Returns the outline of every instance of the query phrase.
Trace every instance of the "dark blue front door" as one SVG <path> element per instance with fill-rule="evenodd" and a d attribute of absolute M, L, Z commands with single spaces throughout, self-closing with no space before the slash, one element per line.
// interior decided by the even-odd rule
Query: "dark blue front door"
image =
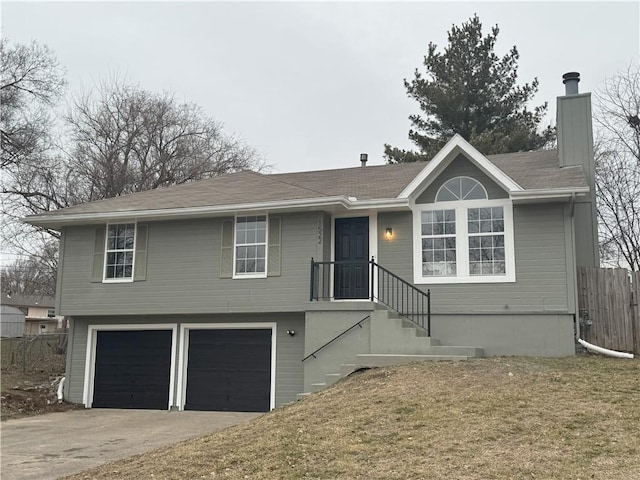
<path fill-rule="evenodd" d="M 363 299 L 369 297 L 369 218 L 365 217 L 335 219 L 335 254 L 334 295 L 335 299 Z"/>

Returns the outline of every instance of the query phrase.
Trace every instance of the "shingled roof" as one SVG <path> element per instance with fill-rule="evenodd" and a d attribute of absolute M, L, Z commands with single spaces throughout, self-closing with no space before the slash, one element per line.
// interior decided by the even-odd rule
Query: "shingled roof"
<path fill-rule="evenodd" d="M 55 304 L 55 298 L 51 296 L 39 295 L 25 295 L 2 291 L 0 295 L 0 304 L 18 307 L 30 307 L 53 308 Z"/>
<path fill-rule="evenodd" d="M 558 150 L 538 151 L 493 155 L 486 157 L 524 189 L 559 189 L 582 188 L 587 186 L 585 175 L 581 166 L 559 167 Z"/>
<path fill-rule="evenodd" d="M 264 174 L 248 171 L 233 173 L 191 183 L 141 192 L 79 205 L 37 216 L 27 217 L 26 221 L 32 223 L 46 223 L 47 216 L 66 217 L 98 215 L 108 213 L 147 212 L 178 209 L 233 206 L 250 204 L 254 205 L 301 200 L 319 200 L 340 197 L 358 201 L 395 199 L 422 170 L 427 163 L 419 162 L 402 164 L 359 167 L 292 173 Z M 581 166 L 559 168 L 557 150 L 541 151 L 494 155 L 485 157 L 524 189 L 583 189 L 587 184 Z"/>
<path fill-rule="evenodd" d="M 426 163 L 417 162 L 404 164 L 357 167 L 342 169 L 289 173 L 268 175 L 288 184 L 294 184 L 314 191 L 321 192 L 325 196 L 349 196 L 362 200 L 396 198 L 409 183 L 424 167 Z"/>

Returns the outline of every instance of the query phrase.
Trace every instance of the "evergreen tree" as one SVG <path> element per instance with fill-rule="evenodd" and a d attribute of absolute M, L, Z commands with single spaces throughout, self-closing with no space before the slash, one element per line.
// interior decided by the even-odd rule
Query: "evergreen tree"
<path fill-rule="evenodd" d="M 389 164 L 431 159 L 454 134 L 459 134 L 485 155 L 539 149 L 555 140 L 555 129 L 548 125 L 540 134 L 538 128 L 547 108 L 547 103 L 530 110 L 526 106 L 538 90 L 538 79 L 522 86 L 516 86 L 518 53 L 515 45 L 504 57 L 499 58 L 494 51 L 499 29 L 497 25 L 491 29 L 491 33 L 483 37 L 481 20 L 475 15 L 459 27 L 454 25 L 448 33 L 448 44 L 442 53 L 438 52 L 436 44 L 430 43 L 423 64 L 426 69 L 424 74 L 415 69 L 415 78 L 410 82 L 405 79 L 404 84 L 409 96 L 417 100 L 424 115 L 413 115 L 409 116 L 412 126 L 408 136 L 418 148 L 417 152 L 404 150 L 385 145 L 385 156 Z"/>

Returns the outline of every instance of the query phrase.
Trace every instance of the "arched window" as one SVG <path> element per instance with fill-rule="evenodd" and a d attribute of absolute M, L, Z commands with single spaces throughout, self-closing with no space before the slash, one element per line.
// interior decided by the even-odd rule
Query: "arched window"
<path fill-rule="evenodd" d="M 416 283 L 460 283 L 511 282 L 515 281 L 515 259 L 513 235 L 513 210 L 511 200 L 503 198 L 489 199 L 485 187 L 476 179 L 466 176 L 458 176 L 445 181 L 436 193 L 434 204 L 417 204 L 414 210 L 414 277 Z"/>
<path fill-rule="evenodd" d="M 435 200 L 437 202 L 463 200 L 480 200 L 488 198 L 487 192 L 481 183 L 471 177 L 459 176 L 451 179 L 444 183 L 437 192 Z"/>

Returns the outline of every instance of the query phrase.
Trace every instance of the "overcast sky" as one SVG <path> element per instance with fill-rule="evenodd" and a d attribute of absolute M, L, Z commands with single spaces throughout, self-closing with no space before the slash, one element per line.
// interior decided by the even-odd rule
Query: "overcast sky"
<path fill-rule="evenodd" d="M 502 56 L 515 44 L 520 52 L 519 81 L 524 84 L 537 76 L 541 86 L 533 104 L 550 103 L 548 122 L 555 123 L 555 98 L 565 91 L 560 77 L 567 71 L 581 72 L 580 92 L 594 91 L 602 81 L 640 58 L 640 2 L 509 2 L 505 3 L 471 2 L 346 3 L 304 2 L 105 2 L 40 3 L 2 1 L 2 35 L 19 44 L 35 39 L 51 47 L 66 70 L 70 92 L 78 92 L 115 73 L 152 91 L 174 91 L 178 98 L 198 104 L 211 116 L 224 123 L 226 132 L 236 134 L 255 147 L 277 172 L 358 166 L 361 151 L 369 154 L 370 164 L 382 164 L 383 143 L 404 148 L 413 147 L 407 138 L 410 114 L 419 112 L 416 102 L 407 98 L 402 79 L 412 78 L 414 69 L 420 66 L 430 41 L 444 47 L 448 30 L 478 13 L 486 32 L 495 23 L 501 27 L 496 50 Z"/>

